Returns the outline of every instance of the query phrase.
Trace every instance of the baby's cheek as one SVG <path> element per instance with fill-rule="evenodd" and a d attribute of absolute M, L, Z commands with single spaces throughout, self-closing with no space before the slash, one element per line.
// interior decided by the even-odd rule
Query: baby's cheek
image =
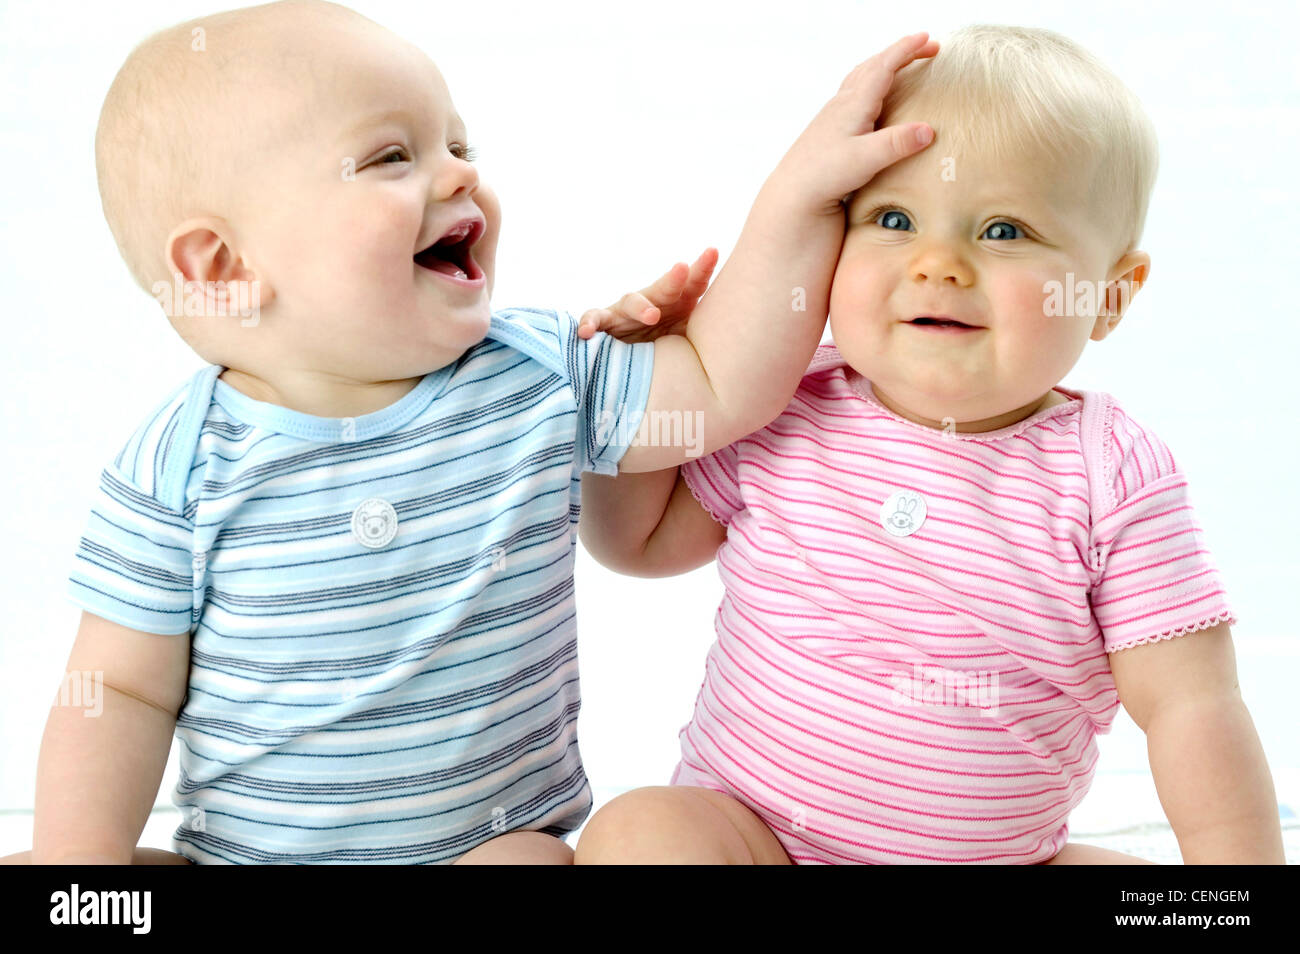
<path fill-rule="evenodd" d="M 1047 268 L 1030 269 L 1009 269 L 991 277 L 989 284 L 990 297 L 998 314 L 1015 320 L 1019 324 L 1036 329 L 1042 328 L 1047 312 L 1046 308 L 1047 290 L 1051 282 L 1060 280 L 1062 276 Z"/>
<path fill-rule="evenodd" d="M 880 270 L 878 260 L 856 247 L 850 236 L 843 249 L 833 277 L 830 300 L 831 315 L 866 317 L 863 313 L 873 308 L 873 298 L 878 299 L 882 289 L 877 274 Z"/>
<path fill-rule="evenodd" d="M 365 262 L 369 267 L 401 264 L 407 267 L 413 263 L 419 227 L 419 223 L 408 224 L 403 216 L 394 212 L 385 214 L 376 209 L 376 214 L 357 218 L 345 224 L 340 236 L 343 246 L 359 261 Z"/>
<path fill-rule="evenodd" d="M 1028 360 L 1031 356 L 1035 364 L 1051 365 L 1063 355 L 1073 354 L 1079 328 L 1092 324 L 1090 318 L 1075 316 L 1071 310 L 1072 303 L 1068 298 L 1064 301 L 1066 312 L 1061 314 L 1062 294 L 1080 280 L 1077 275 L 1072 280 L 1065 271 L 1044 268 L 1013 275 L 1003 276 L 994 289 L 1000 314 L 1015 316 L 1015 346 Z"/>

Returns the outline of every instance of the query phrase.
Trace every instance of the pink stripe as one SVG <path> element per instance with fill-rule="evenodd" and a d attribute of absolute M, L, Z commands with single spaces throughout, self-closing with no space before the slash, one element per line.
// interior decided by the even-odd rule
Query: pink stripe
<path fill-rule="evenodd" d="M 1068 798 L 1044 806 L 1043 810 L 1032 813 L 1019 813 L 1002 816 L 963 816 L 913 811 L 910 807 L 881 802 L 875 799 L 826 785 L 813 786 L 821 791 L 848 795 L 856 802 L 863 802 L 902 813 L 913 814 L 949 821 L 1012 821 L 1039 817 L 1046 812 L 1068 803 Z M 793 794 L 779 787 L 768 775 L 760 776 L 734 757 L 727 757 L 748 776 L 777 791 L 793 805 L 799 805 L 816 812 L 831 815 L 860 823 L 864 822 L 905 834 L 916 835 L 914 831 L 873 819 L 862 818 L 821 805 L 814 805 L 803 799 L 796 799 Z M 927 836 L 935 840 L 986 843 L 1004 842 L 1021 838 L 1021 832 L 999 838 L 967 835 L 947 836 L 932 833 Z M 852 845 L 862 846 L 862 843 L 825 829 L 815 829 L 810 826 L 807 830 Z M 811 780 L 797 772 L 792 771 L 788 765 L 782 765 L 780 769 L 809 785 Z M 718 771 L 697 746 L 693 751 L 713 773 Z M 712 743 L 715 750 L 726 754 L 715 738 L 701 727 L 700 732 Z M 1058 827 L 1062 819 L 1054 816 L 1047 824 Z M 1067 791 L 1068 786 L 1060 786 Z M 779 817 L 781 813 L 772 812 Z"/>
<path fill-rule="evenodd" d="M 958 447 L 970 446 L 1005 461 L 1015 460 L 1029 465 L 1039 472 L 1057 478 L 1069 477 L 1080 479 L 1086 477 L 1082 471 L 1058 471 L 1027 455 L 1011 453 L 993 444 L 980 444 L 948 438 L 954 446 L 944 457 L 953 459 L 954 464 L 963 463 L 999 476 L 1006 476 L 1006 471 L 981 460 L 973 454 L 956 452 Z M 848 430 L 819 425 L 805 414 L 789 410 L 767 426 L 765 431 L 776 437 L 801 437 L 818 444 L 829 450 L 841 452 L 851 455 L 860 453 L 849 448 L 840 448 L 817 441 L 813 434 L 843 435 L 859 443 L 867 436 Z M 889 437 L 876 439 L 891 444 L 917 448 L 928 456 L 934 452 L 933 444 L 922 440 L 910 438 Z M 777 425 L 789 421 L 799 421 L 809 426 L 807 430 L 784 430 Z"/>
<path fill-rule="evenodd" d="M 1194 598 L 1183 602 L 1162 607 L 1150 612 L 1110 622 L 1109 627 L 1114 628 L 1125 626 L 1158 616 L 1162 616 L 1219 597 L 1218 605 L 1223 605 L 1222 599 L 1226 594 L 1220 589 L 1216 588 L 1212 591 L 1202 593 Z M 1210 614 L 1202 614 L 1207 617 Z M 1177 627 L 1165 627 L 1171 629 Z"/>
<path fill-rule="evenodd" d="M 867 749 L 861 748 L 806 730 L 806 734 L 823 741 L 826 758 L 816 756 L 810 742 L 799 749 L 804 756 L 831 767 L 837 767 L 828 757 L 845 751 L 920 772 L 984 779 L 1041 778 L 1043 774 L 1041 766 L 1019 772 L 1003 772 L 964 770 L 948 765 L 928 765 L 912 762 Z M 1079 762 L 1088 749 L 1092 738 L 1086 719 L 1079 719 L 1077 715 L 1044 734 L 1051 735 L 1062 729 L 1073 727 L 1069 745 L 1057 747 L 1048 754 L 1023 751 L 994 751 L 986 753 L 1000 758 L 1030 755 L 1036 759 L 1057 761 L 1054 757 L 1057 752 L 1074 755 L 1060 764 L 1073 766 Z M 840 770 L 876 783 L 927 794 L 944 794 L 941 790 L 906 784 L 890 778 L 852 770 L 840 764 Z M 770 709 L 760 706 L 736 683 L 723 672 L 719 676 L 768 720 L 792 725 Z M 794 748 L 788 740 L 764 731 L 730 707 L 714 692 L 713 696 L 738 720 L 743 721 L 760 734 L 785 748 Z M 1039 794 L 1050 789 L 1021 789 L 998 794 L 981 793 L 967 797 L 996 801 Z M 874 736 L 897 739 L 877 727 L 864 727 Z M 737 663 L 740 673 L 753 674 Z M 708 710 L 707 700 L 701 695 L 700 703 Z M 982 751 L 975 749 L 964 749 L 962 754 Z M 725 724 L 728 720 L 718 719 Z"/>
<path fill-rule="evenodd" d="M 955 539 L 945 540 L 934 538 L 935 546 L 947 546 L 960 551 L 974 554 L 992 562 L 1000 562 L 1024 571 L 1026 575 L 1038 573 L 1040 569 L 1023 562 L 1011 559 L 997 552 L 959 544 Z M 1000 583 L 1005 587 L 1007 578 L 975 571 L 972 564 L 955 565 L 950 562 L 940 562 L 914 558 L 917 563 Z M 1027 587 L 1027 591 L 1052 601 L 1063 602 L 1076 609 L 1086 609 L 1087 599 L 1077 597 L 1071 602 L 1071 594 Z M 858 558 L 853 552 L 832 547 L 819 547 L 808 545 L 802 548 L 807 552 L 822 553 L 852 561 Z M 811 523 L 789 518 L 786 525 L 804 527 L 810 530 L 831 531 L 824 523 Z M 779 512 L 756 500 L 750 509 L 780 518 Z M 843 529 L 842 534 L 869 544 L 878 542 L 867 536 Z M 794 502 L 785 496 L 769 492 L 763 496 L 773 497 L 787 503 Z M 852 517 L 852 513 L 836 507 L 822 508 Z M 1069 578 L 1052 579 L 1060 587 L 1070 585 Z M 758 549 L 762 549 L 753 537 L 743 534 L 748 542 Z M 966 525 L 956 521 L 945 521 L 949 525 L 961 527 Z M 1000 602 L 990 597 L 982 597 L 991 602 Z M 844 579 L 860 579 L 852 576 L 843 576 Z M 827 576 L 836 576 L 827 572 Z"/>
<path fill-rule="evenodd" d="M 807 484 L 833 493 L 873 503 L 877 510 L 885 500 L 868 495 L 855 494 L 843 488 L 800 472 L 784 474 L 762 463 L 754 462 L 747 467 L 747 473 L 759 472 L 791 485 L 795 490 Z M 1006 514 L 999 514 L 969 498 L 954 497 L 940 494 L 930 489 L 921 490 L 926 498 L 950 501 L 964 508 L 971 508 L 991 518 L 1041 532 L 1041 523 L 1009 518 Z M 858 471 L 815 462 L 810 458 L 802 458 L 797 455 L 770 453 L 770 457 L 787 461 L 804 460 L 823 469 L 834 470 L 848 477 L 857 477 Z M 1068 520 L 1082 530 L 1087 528 L 1085 522 L 1070 514 L 1047 511 L 1046 515 L 1054 520 Z M 772 491 L 769 486 L 748 477 L 742 482 L 744 489 Z M 1002 495 L 988 494 L 1004 500 L 1012 500 L 1035 507 L 1044 507 L 1044 502 Z M 850 512 L 828 503 L 814 505 L 819 508 L 842 512 Z M 1081 495 L 1066 495 L 1082 504 L 1086 502 Z M 794 504 L 802 503 L 798 497 L 784 497 Z M 899 483 L 900 487 L 907 486 L 915 488 L 913 484 Z"/>
<path fill-rule="evenodd" d="M 1054 646 L 1077 646 L 1077 640 L 1063 639 L 1054 639 L 1035 630 L 1013 626 L 1009 622 L 993 620 L 985 611 L 976 609 L 972 606 L 961 607 L 946 604 L 937 595 L 933 600 L 954 610 L 964 609 L 966 614 L 988 625 Z M 756 577 L 745 578 L 747 583 L 755 590 L 770 594 L 775 598 L 780 598 L 788 592 L 783 588 L 764 584 Z M 1035 611 L 1029 611 L 1036 617 L 1054 622 L 1070 623 L 1070 620 Z M 896 623 L 894 628 L 933 637 L 941 635 L 928 631 L 904 627 Z M 794 585 L 799 585 L 799 580 L 795 577 L 774 573 L 767 574 Z M 903 590 L 903 587 L 894 587 L 883 579 L 877 581 L 877 585 Z M 886 570 L 887 564 L 874 561 L 865 561 Z M 1044 657 L 1027 657 L 1043 662 L 1052 662 Z M 945 599 L 954 591 L 950 588 L 945 589 Z M 1012 605 L 1003 601 L 997 601 L 1002 605 L 1008 607 Z M 814 585 L 803 583 L 804 587 Z M 744 537 L 744 532 L 740 531 L 740 536 Z M 729 548 L 730 542 L 723 547 Z M 923 579 L 919 574 L 913 574 Z"/>
<path fill-rule="evenodd" d="M 907 719 L 930 727 L 953 728 L 952 723 L 923 717 L 919 714 L 900 713 L 894 709 L 868 702 L 857 696 L 839 692 L 778 663 L 758 650 L 757 646 L 734 633 L 729 633 L 757 658 L 786 677 L 791 686 L 802 685 L 816 690 L 819 698 L 827 695 L 834 696 L 875 712 L 885 712 L 895 716 L 905 715 Z M 788 655 L 799 657 L 798 661 L 807 669 L 828 668 L 836 675 L 854 680 L 878 689 L 887 688 L 885 683 L 856 672 L 847 673 L 829 665 L 815 654 L 804 652 L 799 646 L 782 644 Z M 934 748 L 946 751 L 992 755 L 998 754 L 998 750 L 945 746 L 915 739 L 909 740 L 886 733 L 880 733 L 885 737 L 928 748 Z M 864 729 L 868 727 L 832 712 L 816 711 L 818 716 L 857 729 Z M 760 681 L 769 691 L 795 706 L 810 708 L 798 700 Z M 716 647 L 730 662 L 753 678 L 758 678 L 725 650 L 720 641 Z M 966 732 L 998 732 L 998 726 L 960 726 Z M 1066 749 L 1050 749 L 1046 757 L 1055 756 Z M 1017 725 L 1023 720 L 1009 720 L 1009 725 Z M 736 608 L 736 614 L 745 619 L 743 612 Z M 922 767 L 913 763 L 913 767 Z"/>
<path fill-rule="evenodd" d="M 809 810 L 851 819 L 850 815 L 820 806 L 813 805 L 780 788 L 767 776 L 760 777 L 741 762 L 731 759 L 735 766 L 742 773 L 769 788 L 775 789 L 793 805 L 799 805 Z M 876 843 L 869 843 L 849 837 L 845 834 L 807 826 L 804 831 L 814 834 L 818 834 L 837 843 L 859 848 L 872 848 L 876 850 L 890 850 Z M 998 838 L 984 837 L 976 835 L 951 836 L 929 835 L 930 839 L 941 841 L 959 841 L 964 844 L 978 844 L 1003 842 L 1022 839 L 1023 832 Z M 775 832 L 793 834 L 792 829 L 774 825 L 775 818 L 784 820 L 783 814 L 757 802 L 751 796 L 749 800 L 760 805 L 764 819 Z M 888 824 L 881 820 L 853 819 L 908 836 L 914 840 L 918 837 L 914 830 Z M 901 856 L 940 861 L 951 860 L 951 856 L 937 855 L 925 855 L 918 852 L 895 849 L 891 852 Z M 691 750 L 705 765 L 707 772 L 720 776 L 729 774 L 710 762 L 697 747 Z M 1029 829 L 1030 833 L 1046 828 L 1059 829 L 1064 817 L 1053 817 L 1046 823 Z M 970 860 L 992 860 L 1005 855 L 985 855 Z M 718 747 L 717 742 L 707 731 L 700 729 L 701 733 Z M 1083 775 L 1090 776 L 1095 765 L 1095 758 Z M 849 793 L 857 801 L 873 801 L 853 793 Z M 806 782 L 802 777 L 783 766 L 785 770 Z M 894 806 L 884 805 L 897 811 L 905 811 Z M 1069 804 L 1068 798 L 1055 804 Z M 854 856 L 847 856 L 845 860 L 852 860 Z M 811 847 L 811 842 L 803 838 Z"/>
<path fill-rule="evenodd" d="M 1168 590 L 1171 585 L 1182 586 L 1192 580 L 1215 575 L 1213 569 L 1203 566 L 1200 571 L 1185 577 L 1180 577 L 1176 579 L 1168 578 L 1155 585 L 1150 586 L 1145 589 L 1119 594 L 1110 599 L 1100 600 L 1093 603 L 1094 610 L 1117 603 L 1124 603 L 1141 596 L 1153 593 L 1158 593 Z M 1202 594 L 1206 596 L 1211 594 Z"/>
<path fill-rule="evenodd" d="M 964 481 L 984 493 L 993 493 L 988 487 L 980 484 L 970 475 L 959 474 L 942 468 L 912 464 L 909 468 L 910 472 L 922 472 Z M 1061 488 L 1046 482 L 1021 475 L 1020 481 L 1044 493 L 1051 491 L 1054 495 L 1077 499 L 1086 503 L 1085 498 L 1073 493 L 1060 494 Z M 786 460 L 798 459 L 803 460 L 812 460 L 807 455 L 783 454 L 760 442 L 757 436 L 752 436 L 746 440 L 764 447 L 770 456 Z M 842 456 L 855 460 L 867 460 L 877 464 L 884 464 L 890 459 L 864 451 L 854 452 L 842 452 Z M 1042 498 L 1036 499 L 1006 494 L 994 495 L 1033 505 L 1042 505 Z M 917 442 L 900 440 L 890 442 L 921 446 Z M 822 442 L 807 438 L 824 450 L 830 450 Z M 771 432 L 774 437 L 792 436 Z M 909 481 L 915 478 L 909 473 Z M 824 460 L 818 464 L 826 465 Z M 934 448 L 925 448 L 932 452 Z M 850 471 L 855 474 L 861 471 Z"/>

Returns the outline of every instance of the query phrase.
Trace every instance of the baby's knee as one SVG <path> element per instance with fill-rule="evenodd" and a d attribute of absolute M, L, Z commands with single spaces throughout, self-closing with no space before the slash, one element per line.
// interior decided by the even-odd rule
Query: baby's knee
<path fill-rule="evenodd" d="M 586 823 L 582 830 L 575 852 L 575 864 L 607 863 L 622 860 L 637 860 L 640 844 L 647 839 L 647 833 L 661 826 L 672 813 L 673 808 L 670 801 L 664 794 L 666 787 L 647 787 L 629 791 L 617 796 L 601 807 Z"/>
<path fill-rule="evenodd" d="M 753 855 L 747 843 L 730 818 L 711 801 L 686 786 L 657 786 L 638 789 L 617 796 L 595 813 L 583 829 L 575 854 L 575 864 L 658 864 L 669 863 L 738 864 L 752 863 Z"/>
<path fill-rule="evenodd" d="M 534 831 L 515 831 L 491 839 L 479 845 L 459 858 L 454 864 L 513 865 L 565 865 L 573 863 L 573 850 L 561 840 L 545 833 Z"/>
<path fill-rule="evenodd" d="M 1070 842 L 1065 845 L 1057 855 L 1041 864 L 1048 865 L 1148 865 L 1156 863 L 1148 860 L 1113 850 L 1074 842 Z"/>

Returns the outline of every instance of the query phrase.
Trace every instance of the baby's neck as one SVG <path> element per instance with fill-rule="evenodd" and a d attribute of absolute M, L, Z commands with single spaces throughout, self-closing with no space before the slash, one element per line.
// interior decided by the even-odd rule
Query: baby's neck
<path fill-rule="evenodd" d="M 226 367 L 219 376 L 221 380 L 247 397 L 309 415 L 332 419 L 360 417 L 383 409 L 399 401 L 414 389 L 422 378 L 414 378 L 377 382 L 364 382 L 342 379 L 333 375 L 310 372 L 297 372 L 284 375 L 271 382 L 250 373 Z"/>
<path fill-rule="evenodd" d="M 1045 396 L 1024 406 L 987 419 L 952 423 L 951 418 L 944 421 L 933 421 L 918 415 L 896 404 L 893 399 L 882 393 L 873 382 L 870 388 L 876 399 L 888 409 L 903 418 L 936 430 L 948 430 L 950 426 L 958 433 L 982 433 L 1011 426 L 1043 410 L 1070 401 L 1070 397 L 1052 388 Z"/>

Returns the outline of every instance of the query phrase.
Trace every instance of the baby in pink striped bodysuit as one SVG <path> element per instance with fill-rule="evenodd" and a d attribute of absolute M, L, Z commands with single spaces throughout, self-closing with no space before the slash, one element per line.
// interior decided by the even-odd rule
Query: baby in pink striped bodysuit
<path fill-rule="evenodd" d="M 595 557 L 619 571 L 658 577 L 717 560 L 725 590 L 701 688 L 670 786 L 635 790 L 611 801 L 586 825 L 576 861 L 647 861 L 1083 863 L 1138 860 L 1068 842 L 1067 816 L 1088 791 L 1104 734 L 1121 703 L 1148 735 L 1152 770 L 1186 862 L 1282 862 L 1281 835 L 1269 770 L 1236 684 L 1229 625 L 1236 620 L 1193 511 L 1185 478 L 1165 444 L 1106 393 L 1058 386 L 1088 343 L 1113 333 L 1150 264 L 1138 245 L 1156 169 L 1156 137 L 1136 98 L 1096 60 L 1061 36 L 1042 30 L 975 27 L 941 42 L 938 55 L 900 71 L 876 125 L 923 120 L 937 131 L 932 148 L 889 167 L 846 201 L 846 236 L 829 294 L 834 345 L 822 347 L 787 409 L 766 427 L 677 471 L 584 480 L 583 540 Z"/>

